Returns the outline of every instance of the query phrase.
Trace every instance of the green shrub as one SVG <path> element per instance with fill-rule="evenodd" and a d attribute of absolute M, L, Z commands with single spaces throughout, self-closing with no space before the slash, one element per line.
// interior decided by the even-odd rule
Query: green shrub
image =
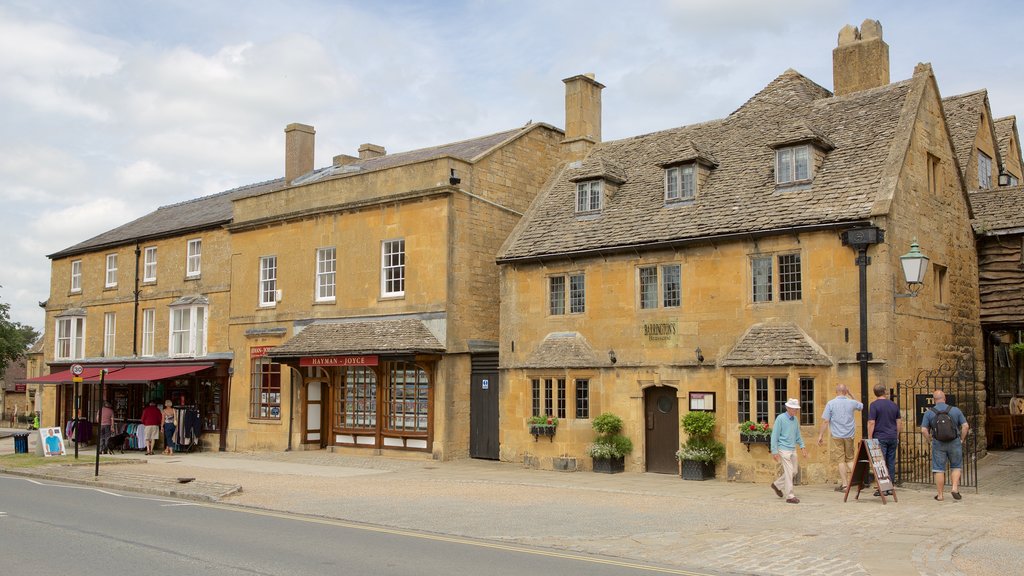
<path fill-rule="evenodd" d="M 611 413 L 605 412 L 593 419 L 592 426 L 597 433 L 603 436 L 609 436 L 621 433 L 623 422 L 621 418 Z"/>
<path fill-rule="evenodd" d="M 611 413 L 604 413 L 594 418 L 592 426 L 599 435 L 590 446 L 587 451 L 589 456 L 596 459 L 607 459 L 624 457 L 632 451 L 633 445 L 629 438 L 621 434 L 623 423 L 621 418 Z"/>
<path fill-rule="evenodd" d="M 716 463 L 725 457 L 725 446 L 720 442 L 714 439 L 715 416 L 713 412 L 699 411 L 691 411 L 682 418 L 681 424 L 688 437 L 686 441 L 676 453 L 676 458 L 680 460 L 692 460 Z"/>

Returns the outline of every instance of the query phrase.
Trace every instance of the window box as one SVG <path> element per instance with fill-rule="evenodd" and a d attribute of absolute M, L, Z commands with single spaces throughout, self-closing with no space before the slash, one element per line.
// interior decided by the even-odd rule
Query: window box
<path fill-rule="evenodd" d="M 558 422 L 557 418 L 544 416 L 532 416 L 528 422 L 529 430 L 530 434 L 534 436 L 536 442 L 540 436 L 547 436 L 552 443 L 556 431 Z"/>

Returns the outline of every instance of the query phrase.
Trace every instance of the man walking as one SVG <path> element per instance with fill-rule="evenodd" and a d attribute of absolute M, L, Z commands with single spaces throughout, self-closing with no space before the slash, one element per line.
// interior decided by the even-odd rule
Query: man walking
<path fill-rule="evenodd" d="M 951 473 L 951 494 L 955 500 L 960 500 L 959 486 L 962 470 L 962 439 L 966 438 L 969 432 L 969 426 L 960 408 L 948 406 L 944 392 L 936 389 L 933 394 L 934 406 L 926 411 L 922 419 L 921 432 L 926 440 L 931 440 L 932 450 L 932 468 L 938 494 L 933 498 L 941 502 L 944 498 L 945 469 L 948 462 Z"/>
<path fill-rule="evenodd" d="M 836 388 L 836 397 L 827 403 L 822 415 L 822 422 L 817 442 L 819 446 L 823 445 L 825 431 L 830 429 L 831 439 L 831 451 L 832 457 L 838 460 L 839 484 L 836 488 L 835 492 L 845 492 L 849 485 L 855 462 L 854 443 L 855 425 L 854 412 L 863 410 L 863 404 L 853 399 L 846 385 L 838 384 Z"/>
<path fill-rule="evenodd" d="M 157 438 L 158 440 L 160 426 L 162 419 L 161 411 L 157 408 L 154 401 L 149 401 L 147 406 L 143 410 L 141 416 L 141 422 L 144 428 L 146 455 L 152 455 Z"/>
<path fill-rule="evenodd" d="M 890 478 L 895 485 L 896 483 L 895 461 L 898 448 L 899 437 L 902 430 L 902 421 L 899 408 L 895 403 L 888 399 L 886 387 L 882 384 L 876 384 L 873 389 L 876 399 L 869 407 L 867 434 L 869 439 L 877 439 L 885 459 L 887 470 Z M 876 491 L 875 496 L 880 496 L 880 492 Z"/>
<path fill-rule="evenodd" d="M 771 486 L 776 495 L 781 498 L 785 497 L 787 503 L 796 504 L 800 502 L 793 492 L 793 481 L 798 469 L 798 462 L 796 454 L 796 446 L 800 447 L 805 458 L 807 455 L 806 448 L 800 429 L 800 422 L 798 416 L 800 405 L 798 399 L 790 399 L 785 403 L 786 413 L 778 415 L 773 426 L 771 438 L 771 453 L 774 460 L 782 463 L 782 475 L 773 482 Z"/>

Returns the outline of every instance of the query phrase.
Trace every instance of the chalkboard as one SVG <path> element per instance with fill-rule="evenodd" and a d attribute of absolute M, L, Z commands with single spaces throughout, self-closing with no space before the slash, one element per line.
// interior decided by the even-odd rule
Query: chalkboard
<path fill-rule="evenodd" d="M 860 492 L 865 488 L 869 473 L 873 473 L 877 489 L 881 494 L 882 503 L 886 504 L 886 492 L 891 492 L 891 497 L 896 501 L 894 486 L 885 461 L 884 454 L 877 439 L 866 439 L 861 442 L 851 480 L 844 497 L 845 502 L 855 481 L 859 483 L 856 498 L 859 498 Z"/>

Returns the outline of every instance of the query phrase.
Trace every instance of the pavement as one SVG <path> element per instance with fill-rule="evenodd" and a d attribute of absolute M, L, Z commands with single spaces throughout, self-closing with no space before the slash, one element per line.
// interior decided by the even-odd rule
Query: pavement
<path fill-rule="evenodd" d="M 102 463 L 96 477 L 93 451 L 81 453 L 82 465 L 52 465 L 23 469 L 0 466 L 0 473 L 221 504 L 351 521 L 358 523 L 605 556 L 714 574 L 859 575 L 999 575 L 1019 573 L 1024 561 L 1024 516 L 1019 511 L 1024 501 L 1024 449 L 991 452 L 978 463 L 979 489 L 963 489 L 963 500 L 934 501 L 935 487 L 911 484 L 897 490 L 898 502 L 884 504 L 869 491 L 844 503 L 831 485 L 797 486 L 800 505 L 791 505 L 777 498 L 766 483 L 736 483 L 723 480 L 683 481 L 676 475 L 636 473 L 606 474 L 530 470 L 516 464 L 468 459 L 439 463 L 422 454 L 376 456 L 360 451 L 311 451 L 243 453 L 203 453 L 145 456 L 125 453 Z M 14 452 L 12 438 L 0 439 L 0 455 Z"/>

